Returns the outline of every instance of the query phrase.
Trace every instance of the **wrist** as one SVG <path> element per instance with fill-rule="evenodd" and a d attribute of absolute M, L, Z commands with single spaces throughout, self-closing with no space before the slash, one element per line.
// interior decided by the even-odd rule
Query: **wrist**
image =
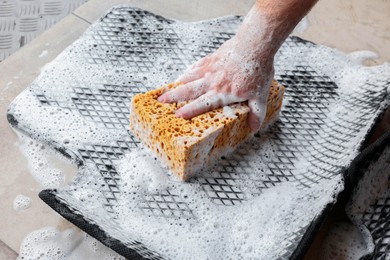
<path fill-rule="evenodd" d="M 251 48 L 261 56 L 264 56 L 264 53 L 268 53 L 272 57 L 274 56 L 284 41 L 292 30 L 287 22 L 282 19 L 274 16 L 270 13 L 260 9 L 256 4 L 249 12 L 245 18 L 242 24 L 238 30 L 236 35 L 237 39 L 241 42 L 245 42 L 248 44 L 242 44 L 247 48 Z"/>

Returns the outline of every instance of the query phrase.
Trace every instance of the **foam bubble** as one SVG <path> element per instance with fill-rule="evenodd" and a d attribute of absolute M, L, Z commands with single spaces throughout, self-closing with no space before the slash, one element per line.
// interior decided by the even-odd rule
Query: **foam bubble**
<path fill-rule="evenodd" d="M 64 173 L 60 170 L 52 166 L 48 159 L 49 154 L 53 152 L 41 143 L 29 138 L 21 133 L 16 132 L 19 138 L 17 145 L 21 151 L 28 160 L 28 167 L 30 172 L 35 180 L 44 188 L 57 188 L 63 185 L 65 180 Z"/>
<path fill-rule="evenodd" d="M 69 260 L 92 259 L 112 260 L 115 259 L 125 259 L 93 238 L 78 230 L 74 229 L 68 229 L 61 232 L 57 229 L 53 227 L 47 227 L 32 232 L 25 237 L 21 244 L 18 260 L 34 260 L 38 259 L 57 260 L 65 259 Z"/>
<path fill-rule="evenodd" d="M 238 117 L 235 114 L 234 110 L 229 106 L 224 106 L 223 109 L 223 115 L 226 117 L 235 119 L 236 118 Z"/>
<path fill-rule="evenodd" d="M 357 51 L 353 52 L 352 51 L 349 55 L 348 53 L 348 58 L 360 65 L 365 63 L 364 62 L 367 60 L 376 59 L 379 57 L 377 53 L 370 51 Z"/>
<path fill-rule="evenodd" d="M 298 23 L 293 32 L 296 33 L 301 33 L 305 32 L 308 28 L 310 24 L 309 21 L 308 17 L 307 16 L 305 17 Z"/>
<path fill-rule="evenodd" d="M 137 149 L 133 149 L 128 153 L 125 156 L 122 160 L 127 163 L 118 164 L 117 170 L 121 173 L 121 176 L 123 180 L 123 190 L 127 192 L 132 189 L 131 187 L 138 189 L 145 188 L 146 186 L 146 190 L 155 192 L 165 190 L 168 182 L 167 168 L 163 167 L 156 157 L 152 156 L 146 149 L 139 148 Z"/>
<path fill-rule="evenodd" d="M 368 246 L 359 228 L 354 225 L 350 223 L 344 222 L 339 222 L 333 224 L 325 238 L 321 247 L 321 259 L 340 259 L 351 260 L 360 259 L 369 253 Z"/>
<path fill-rule="evenodd" d="M 271 189 L 264 190 L 261 194 L 232 207 L 220 206 L 214 204 L 200 186 L 192 183 L 182 183 L 169 176 L 160 177 L 165 174 L 160 168 L 156 169 L 156 165 L 140 161 L 145 159 L 143 152 L 135 150 L 118 162 L 116 167 L 125 184 L 121 188 L 121 192 L 127 195 L 121 198 L 115 210 L 118 214 L 121 229 L 127 234 L 170 259 L 232 259 L 273 258 L 280 254 L 284 247 L 286 235 L 292 235 L 314 218 L 326 203 L 333 201 L 333 194 L 337 194 L 341 186 L 336 180 L 321 182 L 321 186 L 306 190 L 299 190 L 294 183 L 284 183 Z M 152 192 L 149 186 L 154 174 L 163 182 L 156 182 L 159 193 Z M 142 210 L 147 196 L 154 196 L 156 201 L 144 206 L 155 210 Z M 170 217 L 162 217 L 166 208 L 166 214 L 170 214 L 170 208 L 175 213 Z M 162 196 L 157 194 L 167 194 Z"/>
<path fill-rule="evenodd" d="M 364 224 L 363 216 L 376 201 L 381 198 L 389 197 L 390 191 L 390 180 L 388 172 L 389 166 L 388 160 L 390 157 L 390 148 L 388 148 L 379 156 L 377 163 L 371 164 L 365 172 L 358 184 L 355 188 L 351 197 L 346 207 L 346 213 L 351 220 L 360 230 L 366 242 L 368 252 L 373 252 L 375 247 L 373 239 L 370 233 Z"/>
<path fill-rule="evenodd" d="M 25 210 L 31 207 L 32 203 L 32 199 L 29 197 L 25 196 L 21 194 L 20 194 L 16 196 L 13 202 L 13 206 L 14 210 L 20 211 L 21 210 Z"/>
<path fill-rule="evenodd" d="M 43 50 L 41 53 L 41 55 L 40 53 L 38 57 L 41 58 L 42 58 L 48 55 L 48 51 L 47 50 Z"/>

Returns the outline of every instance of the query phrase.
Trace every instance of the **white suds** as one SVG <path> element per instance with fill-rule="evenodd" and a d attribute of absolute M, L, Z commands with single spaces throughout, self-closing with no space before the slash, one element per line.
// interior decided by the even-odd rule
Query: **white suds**
<path fill-rule="evenodd" d="M 138 188 L 146 188 L 147 191 L 151 192 L 162 191 L 166 189 L 168 182 L 168 178 L 167 169 L 162 167 L 159 161 L 144 149 L 133 149 L 122 159 L 125 163 L 119 164 L 117 168 L 118 172 L 120 172 L 124 184 L 123 191 L 131 190 L 130 186 Z"/>
<path fill-rule="evenodd" d="M 236 118 L 238 117 L 235 114 L 233 109 L 229 106 L 224 106 L 223 109 L 223 115 L 226 117 L 235 119 Z"/>
<path fill-rule="evenodd" d="M 294 33 L 302 33 L 306 31 L 310 24 L 309 25 L 309 21 L 307 17 L 307 16 L 303 18 L 297 25 L 294 29 Z"/>
<path fill-rule="evenodd" d="M 353 61 L 360 65 L 364 63 L 364 61 L 369 60 L 375 59 L 379 57 L 377 53 L 370 51 L 354 51 L 356 52 L 349 53 L 348 56 L 351 61 Z"/>
<path fill-rule="evenodd" d="M 179 182 L 168 176 L 154 163 L 148 164 L 142 154 L 137 155 L 132 153 L 119 161 L 116 167 L 124 183 L 120 191 L 127 196 L 122 196 L 115 210 L 118 212 L 120 227 L 127 234 L 169 259 L 231 259 L 274 258 L 284 250 L 286 233 L 292 235 L 315 217 L 325 204 L 333 201 L 333 194 L 337 194 L 342 187 L 340 180 L 324 181 L 317 187 L 307 190 L 298 190 L 294 183 L 284 183 L 271 189 L 267 189 L 260 195 L 234 206 L 229 207 L 215 205 L 199 185 Z M 144 211 L 139 205 L 144 205 L 144 196 L 158 196 L 150 188 L 153 178 L 162 179 L 161 183 L 154 183 L 153 188 L 157 184 L 159 194 L 168 194 L 162 190 L 167 190 L 176 197 L 168 196 L 161 197 L 160 207 L 167 209 L 167 215 L 172 208 L 174 213 L 171 218 L 157 217 L 161 212 Z M 151 207 L 157 208 L 156 202 Z M 176 202 L 181 202 L 179 209 Z"/>
<path fill-rule="evenodd" d="M 93 238 L 80 231 L 73 229 L 68 229 L 61 232 L 53 227 L 47 227 L 32 232 L 25 237 L 21 244 L 18 260 L 35 260 L 39 259 L 44 260 L 60 260 L 64 259 L 69 260 L 93 259 L 110 260 L 116 259 L 119 260 L 124 260 L 125 258 L 103 245 Z"/>
<path fill-rule="evenodd" d="M 367 246 L 367 252 L 373 252 L 375 246 L 373 238 L 369 231 L 364 223 L 364 219 L 363 217 L 366 212 L 370 211 L 370 207 L 375 204 L 376 201 L 381 198 L 388 198 L 390 193 L 390 183 L 389 172 L 390 160 L 389 162 L 390 154 L 390 148 L 386 148 L 378 159 L 376 163 L 370 165 L 365 171 L 364 175 L 355 188 L 350 200 L 346 207 L 346 212 L 351 221 L 361 230 Z"/>
<path fill-rule="evenodd" d="M 16 196 L 13 202 L 13 206 L 14 210 L 18 211 L 23 210 L 30 208 L 32 203 L 32 199 L 28 197 L 21 194 L 20 194 Z"/>
<path fill-rule="evenodd" d="M 52 167 L 48 159 L 48 156 L 50 152 L 48 148 L 44 145 L 39 142 L 29 138 L 26 136 L 18 132 L 14 132 L 18 134 L 19 140 L 17 144 L 20 149 L 20 151 L 24 154 L 28 161 L 28 166 L 30 172 L 36 181 L 44 188 L 57 188 L 64 184 L 65 179 L 64 175 L 62 171 L 56 168 Z"/>
<path fill-rule="evenodd" d="M 346 213 L 353 224 L 343 222 L 334 224 L 327 234 L 322 247 L 322 255 L 324 255 L 324 259 L 358 259 L 373 252 L 375 245 L 372 236 L 366 226 L 364 215 L 366 212 L 370 212 L 370 207 L 380 198 L 387 198 L 390 191 L 390 182 L 388 168 L 389 170 L 390 163 L 388 160 L 390 157 L 390 150 L 388 147 L 381 155 L 377 162 L 369 167 L 365 172 L 355 189 L 346 207 Z M 374 219 L 379 216 L 373 216 Z"/>
<path fill-rule="evenodd" d="M 42 58 L 48 55 L 48 51 L 47 50 L 43 50 L 45 51 L 42 51 L 40 55 L 37 57 Z"/>
<path fill-rule="evenodd" d="M 339 222 L 333 224 L 324 240 L 322 245 L 321 252 L 322 259 L 326 260 L 334 259 L 353 260 L 360 259 L 364 256 L 369 252 L 367 246 L 366 242 L 359 228 L 352 224 L 344 222 Z"/>

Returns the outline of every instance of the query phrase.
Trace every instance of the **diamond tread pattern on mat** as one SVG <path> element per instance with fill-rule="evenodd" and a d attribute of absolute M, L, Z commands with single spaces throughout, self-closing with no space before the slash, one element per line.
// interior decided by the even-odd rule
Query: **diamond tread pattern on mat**
<path fill-rule="evenodd" d="M 354 166 L 349 169 L 348 175 L 354 178 L 359 178 L 358 182 L 346 207 L 346 213 L 355 225 L 362 230 L 366 241 L 366 245 L 370 245 L 370 251 L 364 252 L 368 255 L 363 259 L 389 259 L 390 255 L 390 170 L 390 133 L 387 132 L 373 144 L 361 153 L 354 161 Z M 350 242 L 355 241 L 351 238 Z"/>
<path fill-rule="evenodd" d="M 173 30 L 164 28 L 164 24 L 170 24 L 169 20 L 159 18 L 147 12 L 140 10 L 118 10 L 111 13 L 101 19 L 102 23 L 94 37 L 96 44 L 89 54 L 88 62 L 98 64 L 110 62 L 113 65 L 121 65 L 136 66 L 140 71 L 145 72 L 154 67 L 155 58 L 154 53 L 163 52 L 167 52 L 178 66 L 184 69 L 186 65 L 180 62 L 184 55 L 187 51 L 184 45 Z M 186 58 L 191 59 L 195 59 L 187 54 Z"/>
<path fill-rule="evenodd" d="M 214 172 L 206 172 L 191 180 L 191 185 L 199 185 L 211 201 L 218 205 L 234 206 L 251 197 L 261 194 L 264 189 L 270 188 L 281 182 L 292 181 L 300 183 L 302 189 L 307 188 L 323 179 L 329 179 L 340 173 L 341 167 L 335 162 L 344 158 L 334 157 L 346 149 L 344 142 L 357 136 L 361 128 L 369 122 L 371 114 L 379 108 L 379 101 L 383 100 L 386 94 L 385 87 L 377 85 L 369 85 L 361 87 L 362 91 L 353 94 L 349 100 L 341 100 L 341 106 L 353 110 L 359 109 L 362 115 L 359 120 L 349 121 L 342 117 L 332 121 L 327 119 L 330 104 L 340 98 L 337 93 L 337 85 L 328 77 L 320 74 L 303 61 L 290 68 L 284 68 L 276 61 L 276 79 L 286 87 L 286 98 L 288 102 L 282 110 L 280 117 L 271 130 L 256 138 L 256 142 L 248 142 L 231 155 L 223 159 Z M 96 66 L 128 67 L 134 69 L 135 74 L 146 75 L 153 72 L 161 63 L 159 56 L 165 55 L 170 62 L 163 67 L 165 74 L 176 75 L 194 61 L 212 52 L 233 35 L 235 29 L 242 19 L 238 17 L 220 18 L 221 25 L 203 33 L 204 41 L 200 42 L 195 48 L 174 29 L 175 22 L 138 9 L 128 8 L 115 8 L 96 24 L 95 23 L 87 36 L 91 38 L 81 55 L 81 61 Z M 94 86 L 89 86 L 81 82 L 71 82 L 65 97 L 59 98 L 36 86 L 31 90 L 42 106 L 56 107 L 74 113 L 104 129 L 121 131 L 126 134 L 125 139 L 110 141 L 106 143 L 80 143 L 81 148 L 73 152 L 83 164 L 91 170 L 96 178 L 90 185 L 101 193 L 102 204 L 109 216 L 116 218 L 115 207 L 119 201 L 121 180 L 114 163 L 129 150 L 138 147 L 139 142 L 128 130 L 129 100 L 134 95 L 155 87 L 146 76 L 123 84 L 116 84 L 101 82 Z M 163 192 L 142 194 L 143 201 L 138 206 L 146 215 L 161 218 L 196 218 L 196 215 L 182 197 L 168 189 Z M 78 205 L 72 192 L 81 186 L 84 177 L 80 176 L 68 189 L 49 192 L 51 196 L 55 197 L 74 212 L 80 212 L 72 205 Z M 307 230 L 310 223 L 285 239 L 285 252 L 280 258 L 289 258 L 296 249 Z M 283 59 L 288 50 L 294 49 L 314 48 L 315 44 L 290 36 L 279 52 L 279 59 Z M 148 250 L 141 244 L 128 238 L 122 238 L 125 246 L 148 258 L 159 259 L 158 255 Z M 115 224 L 109 224 L 102 219 L 94 221 L 91 217 L 85 216 L 88 222 L 98 225 L 106 225 L 106 229 L 115 228 Z M 300 170 L 298 157 L 304 157 L 309 154 L 308 167 Z M 253 156 L 263 162 L 262 169 L 254 169 L 251 161 Z M 272 149 L 272 154 L 265 153 L 263 148 L 265 138 Z M 328 129 L 326 133 L 322 129 Z"/>
<path fill-rule="evenodd" d="M 385 259 L 390 256 L 390 197 L 380 198 L 364 215 L 363 220 L 365 224 L 371 233 L 374 241 L 375 247 L 374 255 L 376 259 Z"/>
<path fill-rule="evenodd" d="M 375 246 L 374 251 L 372 254 L 372 259 L 388 259 L 390 256 L 390 187 L 388 187 L 386 191 L 382 194 L 379 197 L 374 203 L 367 208 L 364 213 L 361 217 L 363 223 L 371 234 Z M 385 158 L 380 158 L 376 161 L 371 162 L 371 164 L 376 163 L 383 165 L 377 169 L 388 171 L 390 168 L 390 157 L 384 157 L 385 152 L 380 156 Z M 386 149 L 387 155 L 389 155 L 390 146 L 388 144 Z M 372 187 L 367 187 L 367 190 L 372 189 Z M 383 176 L 386 177 L 386 173 L 382 173 Z M 390 176 L 388 175 L 388 181 L 390 181 Z"/>

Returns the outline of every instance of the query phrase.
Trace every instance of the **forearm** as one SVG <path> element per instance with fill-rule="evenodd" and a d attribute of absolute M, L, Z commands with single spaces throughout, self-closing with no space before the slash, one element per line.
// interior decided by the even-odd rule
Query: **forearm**
<path fill-rule="evenodd" d="M 249 41 L 251 46 L 259 53 L 267 52 L 274 55 L 286 38 L 292 31 L 300 20 L 304 17 L 315 4 L 318 0 L 257 0 L 255 6 L 253 7 L 245 18 L 236 35 L 240 38 Z"/>

